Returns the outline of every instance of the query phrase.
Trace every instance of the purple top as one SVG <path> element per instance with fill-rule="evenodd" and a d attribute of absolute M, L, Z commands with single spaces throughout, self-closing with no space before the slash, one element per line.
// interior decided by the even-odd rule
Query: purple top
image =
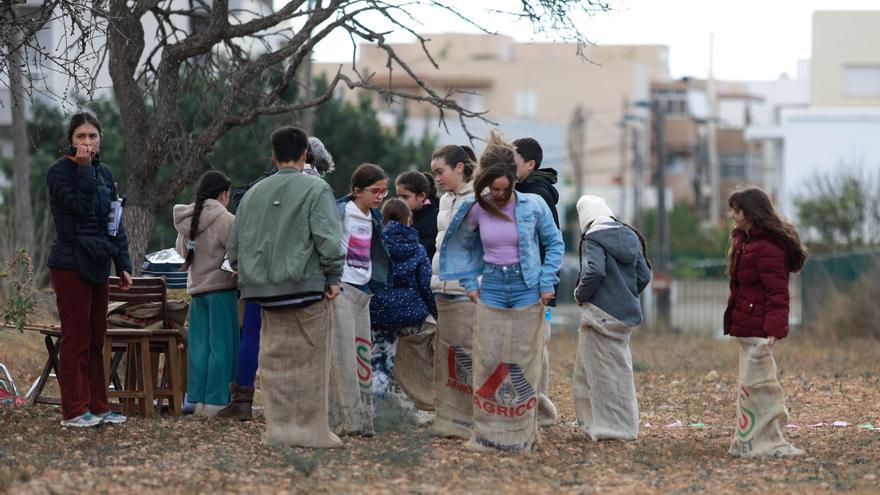
<path fill-rule="evenodd" d="M 477 201 L 466 216 L 467 225 L 473 230 L 478 228 L 484 251 L 484 262 L 499 265 L 514 265 L 520 262 L 519 252 L 518 235 L 515 213 L 516 202 L 513 198 L 508 204 L 499 209 L 510 218 L 513 222 L 493 216 L 484 210 Z"/>

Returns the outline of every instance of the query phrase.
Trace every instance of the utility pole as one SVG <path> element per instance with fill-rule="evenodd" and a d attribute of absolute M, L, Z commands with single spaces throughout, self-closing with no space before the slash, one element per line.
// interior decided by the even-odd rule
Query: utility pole
<path fill-rule="evenodd" d="M 622 100 L 621 116 L 621 120 L 619 124 L 620 136 L 620 148 L 619 152 L 620 156 L 619 185 L 619 203 L 617 213 L 621 219 L 626 218 L 626 178 L 628 166 L 628 159 L 627 154 L 628 148 L 627 139 L 628 135 L 627 128 L 627 120 L 629 105 L 628 99 L 625 95 Z"/>
<path fill-rule="evenodd" d="M 577 105 L 573 112 L 572 117 L 569 123 L 567 135 L 567 144 L 568 152 L 575 178 L 575 184 L 576 202 L 584 194 L 585 150 L 587 139 L 587 123 L 590 114 L 589 110 L 584 109 L 582 105 Z M 579 245 L 581 233 L 577 223 L 576 214 L 574 221 L 576 227 L 571 231 L 575 234 L 572 240 L 573 245 Z"/>
<path fill-rule="evenodd" d="M 585 150 L 587 139 L 587 123 L 591 112 L 578 105 L 574 111 L 568 129 L 568 137 L 567 141 L 569 156 L 571 160 L 575 175 L 576 195 L 578 199 L 582 196 L 584 192 Z"/>
<path fill-rule="evenodd" d="M 710 37 L 710 50 L 709 71 L 707 83 L 707 94 L 709 106 L 709 113 L 707 121 L 707 147 L 710 189 L 709 222 L 713 230 L 718 228 L 721 220 L 720 213 L 720 175 L 718 159 L 717 140 L 718 107 L 717 88 L 714 76 L 714 32 Z"/>
<path fill-rule="evenodd" d="M 644 178 L 644 164 L 641 153 L 639 129 L 635 127 L 631 128 L 632 136 L 633 170 L 634 170 L 633 187 L 634 221 L 635 227 L 641 231 L 644 227 L 643 196 Z"/>
<path fill-rule="evenodd" d="M 668 333 L 671 329 L 671 276 L 669 272 L 669 266 L 670 244 L 666 203 L 666 116 L 659 100 L 655 99 L 651 102 L 652 120 L 655 129 L 657 166 L 656 177 L 658 206 L 657 211 L 658 252 L 656 258 L 653 288 L 657 296 L 657 315 L 658 331 Z"/>
<path fill-rule="evenodd" d="M 13 174 L 15 203 L 16 233 L 16 248 L 26 250 L 32 256 L 34 230 L 32 205 L 30 193 L 30 171 L 25 91 L 23 80 L 22 61 L 18 48 L 21 40 L 21 33 L 14 27 L 11 31 L 7 47 L 10 84 L 9 85 L 11 101 L 11 133 L 13 149 Z M 7 6 L 5 12 L 0 13 L 0 18 L 14 17 L 11 7 Z"/>

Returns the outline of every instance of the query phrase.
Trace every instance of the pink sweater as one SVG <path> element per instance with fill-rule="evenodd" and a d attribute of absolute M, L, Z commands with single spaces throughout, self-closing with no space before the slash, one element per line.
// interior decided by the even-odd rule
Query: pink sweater
<path fill-rule="evenodd" d="M 518 233 L 515 214 L 516 201 L 514 200 L 499 209 L 514 221 L 499 218 L 490 214 L 483 209 L 479 203 L 475 203 L 467 215 L 466 221 L 471 230 L 479 229 L 479 234 L 483 245 L 485 262 L 498 265 L 511 265 L 520 263 L 518 240 Z"/>

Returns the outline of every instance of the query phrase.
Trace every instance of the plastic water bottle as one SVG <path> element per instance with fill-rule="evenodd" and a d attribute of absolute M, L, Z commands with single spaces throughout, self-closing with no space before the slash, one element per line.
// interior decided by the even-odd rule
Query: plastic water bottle
<path fill-rule="evenodd" d="M 552 316 L 550 307 L 547 307 L 545 310 L 545 317 L 547 321 L 551 321 Z"/>

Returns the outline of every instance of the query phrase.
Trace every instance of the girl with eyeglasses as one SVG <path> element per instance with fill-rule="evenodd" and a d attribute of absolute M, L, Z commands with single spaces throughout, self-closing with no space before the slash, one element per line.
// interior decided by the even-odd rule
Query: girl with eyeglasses
<path fill-rule="evenodd" d="M 342 277 L 342 294 L 333 301 L 334 321 L 331 338 L 330 405 L 330 425 L 335 434 L 359 434 L 371 437 L 373 433 L 372 406 L 371 330 L 369 312 L 371 285 L 385 287 L 392 286 L 390 257 L 382 237 L 382 215 L 378 209 L 388 192 L 388 177 L 379 166 L 365 163 L 359 166 L 351 176 L 350 193 L 337 201 L 337 207 L 343 226 L 342 249 L 346 253 Z"/>

